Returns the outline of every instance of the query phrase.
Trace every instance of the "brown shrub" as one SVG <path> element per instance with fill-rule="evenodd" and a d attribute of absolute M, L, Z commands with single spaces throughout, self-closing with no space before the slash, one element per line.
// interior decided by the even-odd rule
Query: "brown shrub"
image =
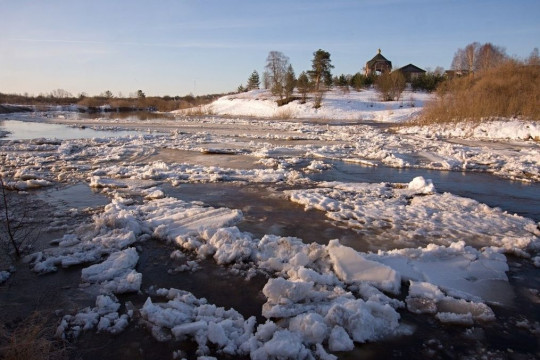
<path fill-rule="evenodd" d="M 52 327 L 47 326 L 47 321 L 43 316 L 38 313 L 34 313 L 22 322 L 14 329 L 11 332 L 4 328 L 0 329 L 0 358 L 7 360 L 39 360 L 68 359 L 68 354 L 64 344 L 54 339 L 54 331 Z"/>
<path fill-rule="evenodd" d="M 511 59 L 499 66 L 481 73 L 461 78 L 456 78 L 442 83 L 437 92 L 437 98 L 426 105 L 422 114 L 417 122 L 421 124 L 453 122 L 467 120 L 479 121 L 488 118 L 511 118 L 516 117 L 534 120 L 540 120 L 540 66 L 528 65 Z"/>

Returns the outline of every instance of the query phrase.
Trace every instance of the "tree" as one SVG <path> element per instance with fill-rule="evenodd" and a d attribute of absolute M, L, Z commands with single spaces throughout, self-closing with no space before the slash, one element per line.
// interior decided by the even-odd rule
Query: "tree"
<path fill-rule="evenodd" d="M 109 90 L 106 91 L 100 95 L 108 99 L 110 99 L 114 97 L 111 91 Z"/>
<path fill-rule="evenodd" d="M 237 92 L 240 93 L 246 92 L 246 88 L 243 88 L 245 87 L 241 84 L 240 84 L 237 89 Z"/>
<path fill-rule="evenodd" d="M 476 60 L 476 66 L 477 71 L 483 71 L 488 70 L 497 66 L 503 63 L 508 57 L 505 50 L 501 46 L 496 46 L 490 43 L 487 43 L 480 46 L 477 51 Z"/>
<path fill-rule="evenodd" d="M 294 71 L 292 65 L 288 65 L 287 71 L 285 75 L 284 87 L 285 97 L 287 102 L 290 100 L 297 82 Z"/>
<path fill-rule="evenodd" d="M 8 254 L 14 253 L 17 259 L 20 258 L 25 247 L 31 243 L 36 238 L 32 235 L 37 232 L 37 228 L 32 225 L 32 219 L 29 215 L 30 205 L 24 198 L 15 198 L 16 192 L 10 186 L 9 182 L 0 174 L 0 244 Z"/>
<path fill-rule="evenodd" d="M 457 71 L 467 71 L 470 73 L 474 73 L 476 70 L 476 56 L 480 45 L 477 41 L 469 44 L 464 48 L 459 48 L 456 52 L 452 61 L 451 68 Z"/>
<path fill-rule="evenodd" d="M 303 71 L 299 76 L 297 80 L 297 88 L 300 93 L 302 97 L 302 103 L 305 103 L 307 98 L 307 94 L 310 90 L 311 86 L 311 84 L 307 75 L 306 72 Z"/>
<path fill-rule="evenodd" d="M 539 49 L 535 47 L 529 56 L 526 63 L 529 65 L 531 65 L 540 66 L 540 60 Z"/>
<path fill-rule="evenodd" d="M 141 90 L 137 90 L 136 96 L 138 97 L 136 98 L 143 99 L 146 97 L 145 93 Z"/>
<path fill-rule="evenodd" d="M 398 101 L 400 97 L 406 86 L 406 80 L 401 71 L 394 71 L 390 73 L 384 73 L 376 78 L 375 85 L 380 94 L 381 100 L 384 101 L 391 101 L 393 100 Z"/>
<path fill-rule="evenodd" d="M 63 89 L 56 89 L 52 91 L 51 92 L 50 96 L 54 98 L 67 98 L 72 97 L 72 94 L 67 91 Z"/>
<path fill-rule="evenodd" d="M 334 66 L 331 64 L 330 53 L 320 49 L 313 53 L 314 56 L 312 62 L 312 70 L 308 72 L 308 73 L 313 81 L 314 82 L 315 90 L 319 92 L 321 81 L 327 84 L 330 82 L 331 83 L 332 76 L 330 71 Z"/>
<path fill-rule="evenodd" d="M 248 79 L 247 88 L 248 91 L 251 90 L 259 89 L 260 85 L 260 80 L 258 72 L 255 69 Z"/>
<path fill-rule="evenodd" d="M 430 92 L 436 90 L 439 84 L 445 80 L 444 72 L 436 68 L 434 72 L 429 71 L 426 73 L 412 79 L 411 84 L 413 90 L 424 90 Z"/>
<path fill-rule="evenodd" d="M 270 51 L 267 57 L 265 69 L 265 76 L 268 81 L 270 89 L 273 95 L 280 97 L 280 102 L 283 102 L 283 100 L 285 89 L 285 78 L 289 64 L 289 58 L 282 53 L 278 51 Z"/>
<path fill-rule="evenodd" d="M 452 70 L 462 71 L 466 71 L 472 74 L 479 71 L 484 71 L 490 69 L 499 65 L 507 59 L 508 57 L 504 48 L 489 43 L 481 44 L 477 42 L 469 43 L 464 49 L 458 49 L 455 54 L 451 66 Z"/>

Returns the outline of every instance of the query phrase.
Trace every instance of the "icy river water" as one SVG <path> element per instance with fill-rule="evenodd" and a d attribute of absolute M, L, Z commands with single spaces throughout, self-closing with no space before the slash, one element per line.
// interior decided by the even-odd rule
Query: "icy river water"
<path fill-rule="evenodd" d="M 430 314 L 414 314 L 404 309 L 399 310 L 402 324 L 410 330 L 406 334 L 355 345 L 354 350 L 336 353 L 339 359 L 532 359 L 540 355 L 539 331 L 540 313 L 540 277 L 538 269 L 527 259 L 507 253 L 508 281 L 495 290 L 497 301 L 490 304 L 497 320 L 466 326 L 440 323 Z M 313 208 L 308 210 L 302 205 L 288 200 L 289 191 L 302 190 L 306 185 L 279 182 L 268 184 L 247 181 L 187 181 L 177 184 L 156 177 L 151 185 L 159 187 L 165 196 L 188 202 L 196 202 L 207 206 L 240 210 L 244 216 L 236 225 L 240 231 L 249 233 L 259 239 L 268 234 L 284 237 L 296 237 L 307 243 L 326 245 L 333 239 L 360 252 L 388 251 L 397 248 L 393 242 L 373 244 L 369 236 L 326 216 L 324 212 Z M 191 271 L 170 271 L 185 263 L 185 259 L 170 257 L 175 245 L 148 239 L 137 246 L 140 255 L 136 268 L 142 275 L 141 292 L 117 295 L 123 312 L 131 306 L 139 309 L 148 297 L 160 288 L 175 288 L 188 291 L 220 307 L 233 308 L 245 317 L 254 316 L 261 325 L 266 319 L 260 314 L 266 299 L 262 291 L 268 279 L 260 273 L 248 280 L 209 259 L 198 260 L 196 256 L 187 255 L 188 260 L 197 260 L 197 267 Z M 438 193 L 447 192 L 540 222 L 540 184 L 507 180 L 490 174 L 378 166 L 365 166 L 332 159 L 327 161 L 331 166 L 322 171 L 306 172 L 305 177 L 317 184 L 326 182 L 363 183 L 406 183 L 419 176 L 432 180 Z M 48 311 L 53 323 L 62 315 L 74 309 L 92 305 L 99 292 L 94 286 L 80 288 L 81 264 L 52 274 L 36 275 L 26 265 L 19 265 L 6 284 L 0 285 L 1 320 L 9 327 L 34 309 Z M 134 321 L 127 329 L 116 335 L 87 331 L 74 342 L 73 358 L 92 359 L 169 359 L 174 351 L 181 349 L 186 358 L 195 359 L 197 348 L 192 341 L 158 342 L 142 324 Z M 63 213 L 64 223 L 44 233 L 41 247 L 48 241 L 62 236 L 65 230 L 87 221 L 111 201 L 111 191 L 101 186 L 89 188 L 87 180 L 91 175 L 71 181 L 57 181 L 54 186 L 33 190 L 41 207 L 51 208 L 52 217 L 43 216 L 43 221 L 54 221 L 54 212 Z M 105 131 L 47 123 L 31 123 L 15 120 L 0 121 L 0 129 L 12 133 L 0 141 L 27 140 L 38 138 L 85 139 L 141 135 L 145 133 L 131 129 L 122 131 L 112 130 Z M 225 155 L 221 153 L 204 155 L 204 160 L 226 168 L 228 163 L 243 167 L 242 152 Z M 130 158 L 133 150 L 123 150 L 122 155 L 107 162 L 148 162 L 146 155 Z M 202 156 L 200 151 L 182 148 L 177 152 L 183 161 L 197 162 Z M 135 193 L 129 188 L 116 191 L 138 203 L 143 201 L 140 193 Z M 168 145 L 163 145 L 150 158 L 171 160 L 170 154 L 165 156 Z M 404 286 L 394 298 L 405 301 L 408 286 Z M 223 355 L 225 359 L 250 358 Z M 91 161 L 84 159 L 83 169 Z M 73 164 L 80 159 L 72 157 Z M 425 246 L 420 240 L 416 246 Z"/>

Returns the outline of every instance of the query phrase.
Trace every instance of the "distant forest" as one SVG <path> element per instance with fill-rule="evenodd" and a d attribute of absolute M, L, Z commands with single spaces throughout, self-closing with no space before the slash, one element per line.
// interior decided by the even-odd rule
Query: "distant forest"
<path fill-rule="evenodd" d="M 139 90 L 130 97 L 115 97 L 109 90 L 97 96 L 89 96 L 81 95 L 77 97 L 73 96 L 68 92 L 62 89 L 57 89 L 48 94 L 41 94 L 37 96 L 14 94 L 8 94 L 0 93 L 0 104 L 13 104 L 31 106 L 38 109 L 53 105 L 66 106 L 73 105 L 77 105 L 84 111 L 92 112 L 95 111 L 134 111 L 138 110 L 161 111 L 169 111 L 194 107 L 207 104 L 224 95 L 225 94 L 216 94 L 197 96 L 192 95 L 182 96 L 177 96 L 147 97 L 143 91 Z"/>

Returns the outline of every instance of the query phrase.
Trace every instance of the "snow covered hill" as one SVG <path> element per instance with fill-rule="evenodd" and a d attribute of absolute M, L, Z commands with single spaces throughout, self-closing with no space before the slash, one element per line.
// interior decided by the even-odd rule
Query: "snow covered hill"
<path fill-rule="evenodd" d="M 413 118 L 421 109 L 426 101 L 433 97 L 428 93 L 405 91 L 400 101 L 381 102 L 378 97 L 378 93 L 372 89 L 358 92 L 353 90 L 346 92 L 339 90 L 333 90 L 326 93 L 322 101 L 322 106 L 315 110 L 313 98 L 309 97 L 304 105 L 298 100 L 283 106 L 277 106 L 275 97 L 267 90 L 257 90 L 222 97 L 201 109 L 203 113 L 225 116 L 239 116 L 271 118 L 314 119 L 341 120 L 357 120 L 391 122 L 402 122 Z"/>
<path fill-rule="evenodd" d="M 314 109 L 314 98 L 309 98 L 303 105 L 299 99 L 283 106 L 278 106 L 275 97 L 267 90 L 256 90 L 222 97 L 210 104 L 201 107 L 196 110 L 201 114 L 234 117 L 245 117 L 269 119 L 315 119 L 331 122 L 336 121 L 381 122 L 402 124 L 414 119 L 422 110 L 425 103 L 433 99 L 434 95 L 422 92 L 405 91 L 399 101 L 384 102 L 379 100 L 377 90 L 369 89 L 358 92 L 353 90 L 346 92 L 339 90 L 332 90 L 325 94 L 320 108 Z M 458 124 L 435 124 L 427 126 L 404 127 L 398 131 L 403 134 L 415 134 L 430 137 L 434 136 L 444 138 L 464 138 L 488 140 L 540 140 L 540 126 L 539 122 L 513 119 L 500 119 L 481 122 L 465 122 Z M 176 115 L 193 114 L 193 109 L 174 111 Z"/>

